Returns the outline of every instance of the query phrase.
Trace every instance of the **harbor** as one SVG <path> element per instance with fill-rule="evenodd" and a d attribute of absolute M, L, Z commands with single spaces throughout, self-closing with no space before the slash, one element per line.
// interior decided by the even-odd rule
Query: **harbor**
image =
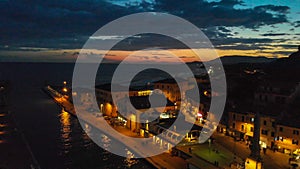
<path fill-rule="evenodd" d="M 212 163 L 197 156 L 191 152 L 190 153 L 188 149 L 182 148 L 178 150 L 180 155 L 176 156 L 172 155 L 167 149 L 165 153 L 155 156 L 144 158 L 156 168 L 163 169 L 168 168 L 172 169 L 195 168 L 216 169 L 219 168 Z M 78 115 L 76 113 L 73 105 L 69 99 L 61 93 L 54 89 L 50 86 L 45 86 L 44 90 L 55 102 L 67 112 L 68 112 L 72 115 L 77 117 L 84 121 L 88 124 L 99 130 L 108 136 L 115 140 L 119 140 L 121 144 L 125 144 L 126 147 L 135 153 L 142 153 L 138 148 L 143 145 L 139 142 L 121 142 L 125 138 L 121 135 L 115 135 L 107 131 L 110 131 L 105 129 L 105 124 L 101 123 L 95 121 L 96 117 L 93 113 L 86 113 Z M 120 133 L 121 133 L 127 136 L 134 137 L 142 137 L 127 129 L 122 126 L 111 126 Z M 147 147 L 150 151 L 159 147 L 155 143 L 153 144 L 148 144 Z M 80 108 L 80 111 L 85 111 L 89 108 L 84 106 Z"/>

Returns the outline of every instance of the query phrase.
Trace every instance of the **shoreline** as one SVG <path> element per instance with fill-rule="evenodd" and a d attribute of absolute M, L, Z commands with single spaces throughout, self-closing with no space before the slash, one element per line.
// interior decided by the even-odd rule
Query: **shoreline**
<path fill-rule="evenodd" d="M 176 149 L 180 152 L 178 156 L 174 156 L 166 152 L 161 154 L 145 158 L 142 158 L 149 163 L 154 167 L 160 169 L 183 169 L 192 167 L 193 168 L 219 169 L 216 165 L 196 156 L 187 150 L 187 152 L 180 149 Z M 96 118 L 91 114 L 81 114 L 80 117 L 77 116 L 72 103 L 68 99 L 58 92 L 49 86 L 43 88 L 44 91 L 61 107 L 67 112 L 71 114 L 72 116 L 76 116 L 76 118 L 79 118 L 93 127 L 105 134 L 109 136 L 116 141 L 126 146 L 129 150 L 138 155 L 142 156 L 143 154 L 142 152 L 138 153 L 138 146 L 144 146 L 139 144 L 139 143 L 134 141 L 129 143 L 125 144 L 119 140 L 125 139 L 123 136 L 114 135 L 103 129 L 106 126 L 100 123 L 96 123 L 93 119 Z M 118 132 L 130 137 L 137 137 L 136 134 L 128 130 L 128 131 L 124 128 L 118 127 L 114 127 Z M 148 150 L 152 150 L 157 146 L 154 144 L 150 144 Z M 189 158 L 186 157 L 189 156 Z"/>
<path fill-rule="evenodd" d="M 52 92 L 54 92 L 60 96 L 62 95 L 56 91 L 49 86 L 45 87 L 44 86 L 43 90 L 48 96 L 52 98 L 55 103 L 73 116 L 77 118 L 78 118 L 75 112 L 73 107 L 69 108 L 67 107 L 74 106 L 69 101 L 65 102 L 59 102 Z M 174 168 L 169 166 L 164 159 L 160 159 L 160 158 L 164 158 L 162 156 L 166 155 L 163 153 L 163 154 L 151 157 L 143 158 L 139 158 L 137 159 L 142 159 L 146 161 L 154 167 L 159 169 Z M 108 131 L 101 130 L 96 126 L 85 120 L 81 118 L 81 119 L 93 127 L 97 129 L 106 134 L 116 141 L 120 142 L 122 144 L 127 147 L 131 151 L 136 154 L 140 154 L 138 152 L 134 150 L 134 147 L 132 147 L 129 145 L 127 145 L 120 141 L 113 135 L 107 132 Z M 184 165 L 176 166 L 181 169 L 182 169 L 186 168 L 186 164 L 184 163 Z M 183 160 L 180 160 L 180 163 L 182 163 L 186 161 L 182 159 Z M 180 159 L 181 159 L 181 157 L 174 157 L 172 158 Z M 160 164 L 160 163 L 164 163 L 165 165 Z M 175 162 L 174 160 L 173 163 Z"/>
<path fill-rule="evenodd" d="M 56 104 L 74 117 L 78 118 L 75 112 L 74 113 L 74 109 L 72 110 L 68 109 L 66 106 L 61 103 L 57 101 L 53 95 L 50 90 L 49 91 L 46 87 L 42 89 L 49 97 L 51 97 Z M 150 157 L 151 158 L 143 158 L 142 160 L 146 161 L 148 163 L 154 167 L 159 169 L 163 169 L 166 167 L 161 166 L 158 164 Z M 137 154 L 137 152 L 133 150 L 128 146 L 124 144 L 117 139 L 114 139 L 114 140 L 119 142 L 125 146 L 133 152 Z M 85 122 L 99 130 L 97 127 L 93 126 L 94 125 L 86 121 Z M 101 132 L 104 132 L 104 133 L 109 135 L 112 139 L 114 137 L 108 133 L 106 133 L 103 131 L 101 129 Z"/>

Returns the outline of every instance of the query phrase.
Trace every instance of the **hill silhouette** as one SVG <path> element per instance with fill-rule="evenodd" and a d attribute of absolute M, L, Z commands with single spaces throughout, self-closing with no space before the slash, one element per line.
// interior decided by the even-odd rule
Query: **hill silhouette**
<path fill-rule="evenodd" d="M 293 53 L 286 58 L 282 58 L 275 60 L 266 66 L 265 71 L 267 73 L 273 78 L 284 81 L 300 81 L 300 45 L 298 48 L 298 51 Z"/>

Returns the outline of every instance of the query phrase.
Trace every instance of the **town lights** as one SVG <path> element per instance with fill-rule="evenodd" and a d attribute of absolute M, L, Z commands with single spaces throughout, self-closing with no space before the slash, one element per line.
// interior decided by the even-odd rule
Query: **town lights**
<path fill-rule="evenodd" d="M 197 115 L 197 120 L 201 121 L 200 122 L 201 124 L 203 120 L 203 116 L 201 112 L 198 112 Z"/>
<path fill-rule="evenodd" d="M 65 93 L 69 92 L 68 91 L 67 87 L 66 86 L 67 82 L 65 81 L 63 81 L 63 86 L 62 91 Z"/>
<path fill-rule="evenodd" d="M 68 90 L 65 86 L 63 89 L 63 93 L 64 91 L 65 93 L 69 91 Z"/>

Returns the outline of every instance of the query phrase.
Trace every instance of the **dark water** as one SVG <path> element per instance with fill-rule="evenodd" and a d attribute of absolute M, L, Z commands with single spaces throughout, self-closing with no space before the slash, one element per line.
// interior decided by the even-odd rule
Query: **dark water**
<path fill-rule="evenodd" d="M 9 80 L 11 92 L 10 97 L 10 108 L 13 112 L 21 130 L 24 134 L 28 143 L 33 153 L 41 168 L 50 169 L 60 169 L 67 168 L 74 169 L 81 168 L 85 169 L 102 168 L 147 168 L 154 168 L 144 160 L 138 160 L 122 157 L 112 154 L 93 143 L 83 131 L 77 119 L 62 111 L 41 89 L 47 83 L 56 84 L 60 84 L 65 80 L 70 82 L 72 77 L 73 64 L 58 64 L 24 63 L 0 63 L 0 79 Z M 99 135 L 98 137 L 107 149 L 117 148 L 117 146 L 123 147 L 125 155 L 128 151 L 122 144 L 111 139 L 104 135 Z M 102 81 L 106 81 L 112 75 L 108 73 L 107 75 L 103 77 Z M 92 130 L 91 126 L 86 126 Z"/>

